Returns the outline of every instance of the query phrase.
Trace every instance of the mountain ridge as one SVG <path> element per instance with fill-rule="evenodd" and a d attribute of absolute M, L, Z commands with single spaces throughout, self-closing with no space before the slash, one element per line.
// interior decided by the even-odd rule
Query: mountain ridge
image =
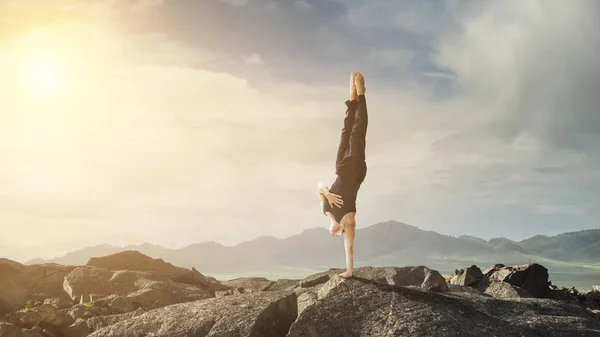
<path fill-rule="evenodd" d="M 356 265 L 422 264 L 439 262 L 463 264 L 470 261 L 480 263 L 502 261 L 516 264 L 538 259 L 546 261 L 597 261 L 600 256 L 600 229 L 592 229 L 565 233 L 554 236 L 538 235 L 517 242 L 504 238 L 493 238 L 489 240 L 467 235 L 456 237 L 422 229 L 397 221 L 385 221 L 366 227 L 357 229 L 357 240 L 355 245 Z M 52 259 L 32 259 L 23 264 L 57 263 L 64 265 L 76 265 L 85 264 L 91 257 L 108 255 L 127 250 L 137 250 L 149 256 L 161 258 L 174 264 L 217 273 L 233 270 L 247 272 L 269 268 L 327 268 L 344 260 L 343 239 L 331 237 L 325 228 L 315 227 L 285 238 L 280 238 L 264 235 L 229 247 L 213 241 L 208 241 L 191 244 L 181 248 L 173 249 L 147 243 L 136 245 L 119 246 L 104 244 L 82 248 Z"/>

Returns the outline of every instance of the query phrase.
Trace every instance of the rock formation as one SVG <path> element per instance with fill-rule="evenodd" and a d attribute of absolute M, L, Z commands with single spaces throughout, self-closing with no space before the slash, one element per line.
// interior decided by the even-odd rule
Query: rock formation
<path fill-rule="evenodd" d="M 438 272 L 424 266 L 394 267 L 361 267 L 355 269 L 353 279 L 343 279 L 337 275 L 342 269 L 332 269 L 297 280 L 281 279 L 274 281 L 261 277 L 239 278 L 220 282 L 195 270 L 176 267 L 160 259 L 154 259 L 133 250 L 104 257 L 91 258 L 86 266 L 35 265 L 25 266 L 10 260 L 0 259 L 0 337 L 40 337 L 195 336 L 311 336 L 471 336 L 494 335 L 539 336 L 596 336 L 600 334 L 600 319 L 596 310 L 600 309 L 600 290 L 559 289 L 550 283 L 547 269 L 538 264 L 519 266 L 492 265 L 483 272 L 476 265 L 458 270 L 448 281 Z"/>
<path fill-rule="evenodd" d="M 600 329 L 600 321 L 597 316 L 581 307 L 547 299 L 500 299 L 463 292 L 435 293 L 418 287 L 397 287 L 361 278 L 344 279 L 334 276 L 319 289 L 319 300 L 304 309 L 291 327 L 287 337 L 309 336 L 313 337 L 372 336 L 550 336 L 598 336 Z"/>

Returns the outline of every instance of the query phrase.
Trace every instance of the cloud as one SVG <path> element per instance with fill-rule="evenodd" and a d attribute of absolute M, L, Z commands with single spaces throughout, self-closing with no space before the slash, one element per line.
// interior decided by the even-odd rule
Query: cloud
<path fill-rule="evenodd" d="M 306 0 L 295 0 L 294 3 L 295 6 L 302 10 L 310 10 L 314 9 L 314 5 L 310 2 Z"/>
<path fill-rule="evenodd" d="M 257 54 L 255 53 L 251 55 L 252 56 L 246 58 L 245 61 L 248 64 L 259 65 L 263 65 L 264 63 L 264 62 L 260 56 L 260 55 Z"/>
<path fill-rule="evenodd" d="M 444 233 L 521 238 L 541 232 L 549 232 L 594 226 L 599 204 L 592 202 L 600 185 L 597 123 L 599 64 L 594 59 L 600 44 L 596 2 L 457 2 L 255 1 L 229 3 L 180 0 L 107 3 L 67 2 L 66 15 L 43 14 L 49 20 L 31 21 L 5 33 L 0 46 L 3 71 L 6 75 L 22 53 L 23 38 L 31 36 L 31 22 L 41 22 L 38 33 L 61 51 L 80 76 L 70 101 L 34 105 L 5 80 L 0 91 L 0 182 L 3 188 L 0 222 L 14 224 L 0 229 L 1 237 L 28 237 L 31 246 L 12 245 L 13 256 L 30 257 L 32 250 L 46 257 L 60 250 L 47 247 L 47 241 L 60 242 L 63 251 L 102 241 L 122 244 L 147 241 L 175 247 L 211 238 L 229 244 L 266 234 L 285 237 L 306 228 L 326 225 L 313 189 L 317 181 L 334 181 L 334 158 L 347 94 L 348 74 L 361 69 L 367 77 L 370 118 L 367 153 L 369 172 L 359 196 L 358 226 L 394 219 Z"/>
<path fill-rule="evenodd" d="M 378 66 L 384 68 L 390 67 L 398 69 L 403 69 L 407 68 L 412 60 L 415 56 L 415 52 L 412 50 L 401 48 L 386 48 L 384 49 L 378 49 L 371 52 L 369 57 L 371 61 L 377 63 Z"/>
<path fill-rule="evenodd" d="M 247 4 L 248 2 L 248 0 L 219 0 L 225 3 L 230 4 L 236 6 L 242 6 Z"/>

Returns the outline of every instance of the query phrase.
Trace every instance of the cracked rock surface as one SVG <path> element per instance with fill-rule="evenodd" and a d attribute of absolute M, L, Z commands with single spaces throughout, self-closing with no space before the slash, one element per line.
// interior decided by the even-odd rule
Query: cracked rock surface
<path fill-rule="evenodd" d="M 89 337 L 123 337 L 144 336 L 185 337 L 189 336 L 200 337 L 208 336 L 213 337 L 247 336 L 254 337 L 276 337 L 285 336 L 297 316 L 297 304 L 296 293 L 291 292 L 256 292 L 233 296 L 216 298 L 173 305 L 151 311 L 136 317 L 125 320 L 92 333 Z"/>
<path fill-rule="evenodd" d="M 499 299 L 467 292 L 454 292 L 438 293 L 415 287 L 401 287 L 383 284 L 362 278 L 342 279 L 334 275 L 319 291 L 319 300 L 305 308 L 288 333 L 287 337 L 298 337 L 405 336 L 582 336 L 600 336 L 600 320 L 598 316 L 579 306 L 551 300 L 531 298 Z"/>

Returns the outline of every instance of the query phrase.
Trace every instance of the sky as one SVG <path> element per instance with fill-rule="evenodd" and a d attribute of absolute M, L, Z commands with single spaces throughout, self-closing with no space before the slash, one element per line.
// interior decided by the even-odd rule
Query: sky
<path fill-rule="evenodd" d="M 205 240 L 231 245 L 261 236 L 289 237 L 309 228 L 328 227 L 328 220 L 320 211 L 316 182 L 333 183 L 335 176 L 334 162 L 345 108 L 350 71 L 361 71 L 365 77 L 369 115 L 367 142 L 368 173 L 357 200 L 357 226 L 361 228 L 392 219 L 446 235 L 472 235 L 487 239 L 501 236 L 519 240 L 538 234 L 553 234 L 599 227 L 600 147 L 600 2 L 595 0 L 461 1 L 421 0 L 367 1 L 345 0 L 17 0 L 0 0 L 0 168 L 0 256 L 23 262 L 34 257 L 51 258 L 79 248 L 104 243 L 122 245 L 149 242 L 174 249 Z"/>

